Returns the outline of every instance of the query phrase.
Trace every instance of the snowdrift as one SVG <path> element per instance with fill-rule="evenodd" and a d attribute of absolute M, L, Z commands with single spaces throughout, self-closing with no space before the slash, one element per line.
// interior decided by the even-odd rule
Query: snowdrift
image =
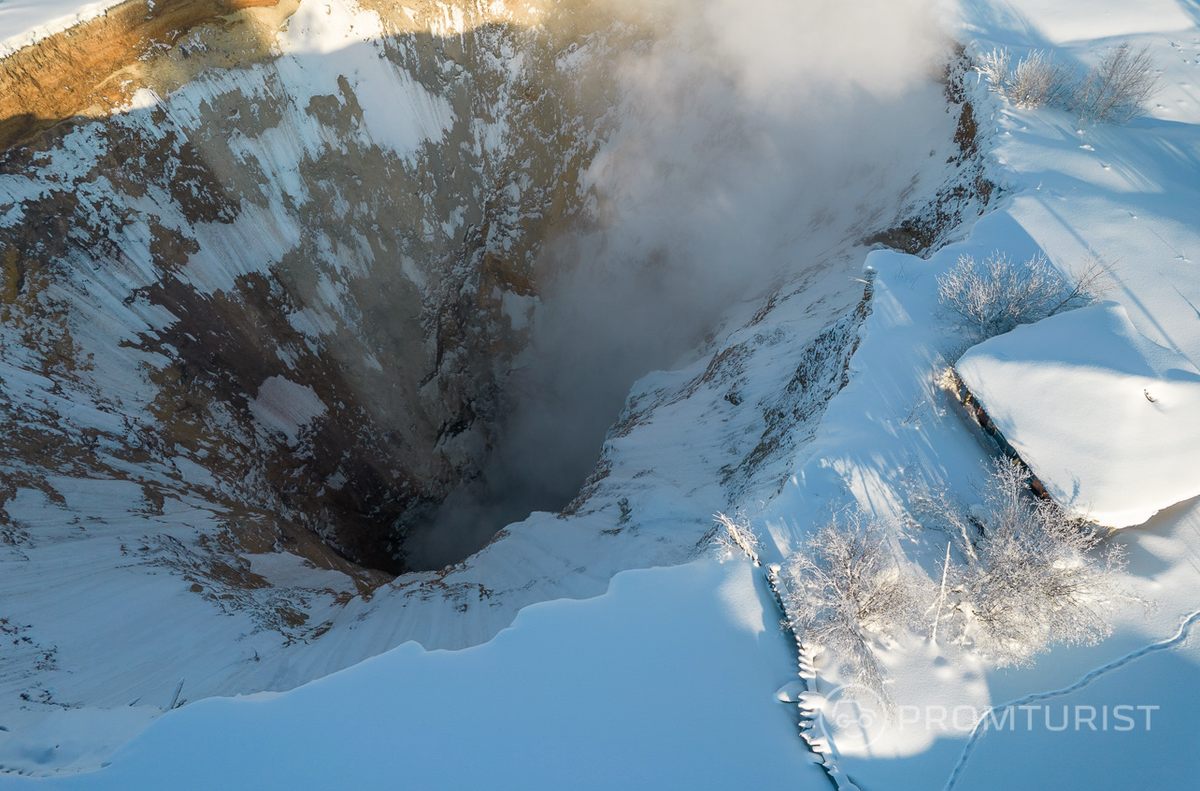
<path fill-rule="evenodd" d="M 966 352 L 956 367 L 965 384 L 981 403 L 998 430 L 1042 482 L 1051 498 L 1080 515 L 1111 528 L 1139 525 L 1164 508 L 1200 494 L 1200 424 L 1195 417 L 1200 407 L 1200 371 L 1185 357 L 1146 338 L 1136 329 L 1121 304 L 1107 302 L 1049 318 L 991 339 Z"/>

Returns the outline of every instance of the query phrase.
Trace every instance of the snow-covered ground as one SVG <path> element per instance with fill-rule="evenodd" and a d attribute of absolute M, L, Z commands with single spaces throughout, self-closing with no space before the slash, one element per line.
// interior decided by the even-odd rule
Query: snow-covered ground
<path fill-rule="evenodd" d="M 425 651 L 411 643 L 288 693 L 195 702 L 161 717 L 92 774 L 34 780 L 0 775 L 0 787 L 323 787 L 405 782 L 421 788 L 680 787 L 725 789 L 770 784 L 828 787 L 797 738 L 791 710 L 776 700 L 774 690 L 796 677 L 767 594 L 746 561 L 701 559 L 687 565 L 618 574 L 601 597 L 534 604 L 489 643 L 458 651 Z M 905 482 L 917 477 L 942 483 L 969 502 L 995 450 L 934 385 L 957 343 L 951 326 L 936 318 L 936 277 L 967 253 L 982 258 L 997 249 L 1020 261 L 1040 251 L 1069 273 L 1097 255 L 1112 266 L 1117 286 L 1110 294 L 1142 336 L 1196 366 L 1200 360 L 1200 154 L 1200 8 L 1194 2 L 964 1 L 960 13 L 945 12 L 972 52 L 1040 47 L 1088 65 L 1125 38 L 1148 44 L 1163 76 L 1150 115 L 1121 128 L 1085 126 L 1056 109 L 1017 110 L 979 88 L 976 108 L 994 157 L 991 176 L 1003 189 L 1002 201 L 959 241 L 925 260 L 887 250 L 870 254 L 875 292 L 846 386 L 829 403 L 810 441 L 786 443 L 772 463 L 788 482 L 778 495 L 758 479 L 743 489 L 743 507 L 767 537 L 766 559 L 779 559 L 830 513 L 855 504 L 898 525 L 905 524 Z M 1157 607 L 1119 610 L 1114 636 L 1094 646 L 1056 648 L 1030 669 L 997 671 L 954 647 L 914 640 L 885 652 L 899 714 L 888 724 L 851 719 L 833 734 L 839 764 L 861 789 L 1193 787 L 1199 774 L 1200 647 L 1191 632 L 1200 603 L 1200 503 L 1190 499 L 1115 537 L 1129 549 L 1128 587 Z M 651 554 L 668 541 L 673 520 L 699 520 L 713 493 L 688 491 L 688 480 L 710 480 L 728 447 L 744 444 L 751 425 L 719 405 L 722 399 L 768 402 L 796 368 L 787 341 L 810 338 L 825 314 L 783 309 L 762 325 L 751 320 L 719 341 L 734 350 L 742 340 L 752 362 L 728 376 L 704 377 L 703 367 L 649 375 L 636 386 L 625 421 L 635 426 L 639 403 L 650 402 L 639 431 L 610 436 L 608 451 L 618 463 L 603 485 L 635 512 L 636 547 Z M 606 539 L 575 523 L 538 514 L 484 551 L 490 568 L 512 567 L 505 584 L 517 585 L 530 553 L 552 551 L 552 563 L 569 568 L 573 554 Z M 944 534 L 912 528 L 896 536 L 905 553 L 932 573 L 947 544 Z M 63 747 L 94 724 L 85 709 L 59 721 Z M 596 568 L 561 591 L 579 596 L 603 587 L 608 569 Z M 352 635 L 355 614 L 386 605 L 386 599 L 353 607 L 338 624 L 348 641 L 388 639 Z M 692 382 L 713 399 L 669 400 Z M 974 730 L 987 713 L 1004 728 Z"/>
<path fill-rule="evenodd" d="M 1143 523 L 1159 510 L 1200 495 L 1200 422 L 1194 418 L 1200 410 L 1200 371 L 1183 355 L 1153 343 L 1138 332 L 1119 303 L 1103 303 L 1064 313 L 989 340 L 971 349 L 955 366 L 966 385 L 985 407 L 989 417 L 1057 502 L 1099 525 L 1118 528 Z"/>
<path fill-rule="evenodd" d="M 355 787 L 531 789 L 693 788 L 726 789 L 773 783 L 785 776 L 792 787 L 821 789 L 827 781 L 797 745 L 791 711 L 774 694 L 792 659 L 761 576 L 746 562 L 720 564 L 712 559 L 677 567 L 618 574 L 606 595 L 584 601 L 545 602 L 525 609 L 511 627 L 486 644 L 459 651 L 424 652 L 415 642 L 284 695 L 208 700 L 178 710 L 123 748 L 106 770 L 40 785 L 87 788 L 324 788 Z"/>
<path fill-rule="evenodd" d="M 997 249 L 1021 261 L 1041 251 L 1066 273 L 1083 270 L 1094 254 L 1112 266 L 1116 287 L 1107 295 L 1127 312 L 1134 327 L 1186 370 L 1200 361 L 1199 286 L 1193 263 L 1200 254 L 1200 136 L 1196 81 L 1200 76 L 1200 10 L 1192 3 L 1098 4 L 1073 2 L 996 4 L 964 3 L 961 26 L 971 52 L 1008 45 L 1018 55 L 1035 46 L 1089 66 L 1123 40 L 1148 45 L 1162 76 L 1150 115 L 1123 127 L 1083 126 L 1067 113 L 1048 109 L 1020 111 L 991 96 L 979 105 L 994 147 L 994 177 L 1006 193 L 1000 207 L 981 220 L 964 243 L 948 246 L 928 261 L 882 251 L 867 260 L 877 273 L 873 313 L 866 323 L 851 385 L 830 404 L 817 439 L 796 464 L 794 482 L 762 515 L 781 551 L 787 551 L 821 513 L 856 501 L 875 514 L 904 520 L 906 476 L 942 481 L 967 502 L 979 498 L 972 485 L 982 481 L 994 444 L 964 419 L 933 383 L 958 346 L 950 325 L 936 319 L 936 278 L 965 254 L 981 259 Z M 1056 648 L 1030 669 L 995 671 L 948 646 L 910 644 L 887 653 L 899 711 L 890 725 L 835 739 L 845 770 L 862 788 L 1191 787 L 1200 771 L 1196 717 L 1200 648 L 1191 632 L 1200 602 L 1200 506 L 1193 498 L 1114 538 L 1129 548 L 1128 587 L 1157 606 L 1150 614 L 1134 604 L 1119 612 L 1114 636 L 1093 647 Z M 1080 471 L 1096 467 L 1098 454 L 1174 453 L 1162 465 L 1179 497 L 1195 492 L 1194 452 L 1158 432 L 1138 436 L 1115 426 L 1076 424 L 1075 457 L 1063 462 Z M 932 571 L 948 537 L 915 529 L 900 538 L 908 553 Z M 1079 348 L 1045 362 L 1048 381 L 1067 381 L 1080 354 Z M 966 738 L 990 706 L 999 720 L 1010 703 L 1015 707 L 1004 729 L 984 729 L 973 741 Z M 1057 322 L 1087 321 L 1087 315 L 1052 318 L 1046 332 Z M 1137 722 L 1112 719 L 1117 706 Z M 1113 343 L 1098 332 L 1090 343 Z M 1006 384 L 1037 389 L 1036 381 Z"/>
<path fill-rule="evenodd" d="M 42 38 L 67 29 L 79 23 L 103 14 L 107 9 L 119 4 L 123 0 L 101 0 L 89 3 L 81 3 L 77 0 L 0 0 L 0 58 L 7 55 Z"/>

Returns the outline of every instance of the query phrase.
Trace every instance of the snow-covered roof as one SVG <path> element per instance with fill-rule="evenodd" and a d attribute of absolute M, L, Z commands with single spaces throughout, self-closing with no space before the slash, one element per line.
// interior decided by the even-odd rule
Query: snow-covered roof
<path fill-rule="evenodd" d="M 982 404 L 992 421 L 1057 502 L 1105 526 L 1124 527 L 1143 523 L 1161 509 L 1200 494 L 1200 372 L 1187 358 L 1148 339 L 1135 328 L 1122 305 L 1106 302 L 1049 318 L 991 339 L 967 351 L 956 367 L 964 383 Z"/>

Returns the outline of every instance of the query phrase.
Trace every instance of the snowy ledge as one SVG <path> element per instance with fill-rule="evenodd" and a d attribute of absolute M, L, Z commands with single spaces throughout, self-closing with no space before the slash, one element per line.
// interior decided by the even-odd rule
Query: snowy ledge
<path fill-rule="evenodd" d="M 1160 510 L 1200 494 L 1200 372 L 1183 355 L 1154 343 L 1135 328 L 1123 307 L 1112 301 L 1049 318 L 991 339 L 969 350 L 955 367 L 967 388 L 979 401 L 998 430 L 1058 503 L 1087 519 L 1108 527 L 1120 528 L 1143 523 Z"/>

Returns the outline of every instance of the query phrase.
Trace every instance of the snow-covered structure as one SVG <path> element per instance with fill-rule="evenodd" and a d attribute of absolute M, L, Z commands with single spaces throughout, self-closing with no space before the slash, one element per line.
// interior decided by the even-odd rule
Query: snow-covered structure
<path fill-rule="evenodd" d="M 1160 510 L 1200 494 L 1200 373 L 1186 357 L 1150 340 L 1138 331 L 1121 305 L 1107 302 L 1049 318 L 991 339 L 969 350 L 956 365 L 959 376 L 1001 437 L 1018 454 L 1056 502 L 1102 525 L 1117 528 L 1141 524 Z"/>

